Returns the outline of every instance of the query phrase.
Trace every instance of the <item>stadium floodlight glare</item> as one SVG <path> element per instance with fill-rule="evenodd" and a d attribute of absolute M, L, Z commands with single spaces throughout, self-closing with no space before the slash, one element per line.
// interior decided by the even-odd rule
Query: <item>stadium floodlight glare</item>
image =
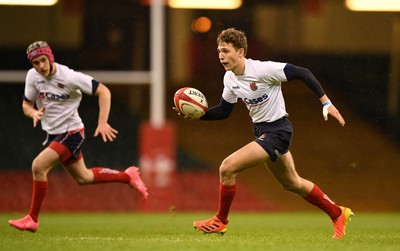
<path fill-rule="evenodd" d="M 347 8 L 353 11 L 367 11 L 386 12 L 395 12 L 400 11 L 400 1 L 398 0 L 346 0 L 345 4 Z"/>
<path fill-rule="evenodd" d="M 54 5 L 59 1 L 57 0 L 0 0 L 0 5 L 16 5 L 35 6 L 50 6 Z"/>
<path fill-rule="evenodd" d="M 242 0 L 169 0 L 168 2 L 168 6 L 172 8 L 197 9 L 235 9 L 239 8 L 242 4 Z"/>

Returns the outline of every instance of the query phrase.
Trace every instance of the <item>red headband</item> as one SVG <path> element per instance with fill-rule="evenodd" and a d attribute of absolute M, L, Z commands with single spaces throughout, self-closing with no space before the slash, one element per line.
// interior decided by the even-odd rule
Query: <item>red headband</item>
<path fill-rule="evenodd" d="M 50 62 L 50 64 L 53 64 L 54 60 L 54 56 L 52 52 L 50 47 L 48 46 L 44 47 L 42 47 L 34 50 L 27 54 L 28 59 L 31 63 L 33 59 L 41 55 L 46 55 L 48 58 Z"/>

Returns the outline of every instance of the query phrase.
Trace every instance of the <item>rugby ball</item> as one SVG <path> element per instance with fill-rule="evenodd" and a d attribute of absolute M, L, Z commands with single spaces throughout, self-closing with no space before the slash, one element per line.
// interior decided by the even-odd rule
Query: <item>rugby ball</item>
<path fill-rule="evenodd" d="M 196 89 L 191 87 L 184 87 L 178 90 L 177 90 L 174 96 L 174 102 L 175 106 L 179 111 L 183 115 L 188 118 L 197 119 L 204 115 L 208 108 L 208 103 L 206 98 L 203 93 Z"/>

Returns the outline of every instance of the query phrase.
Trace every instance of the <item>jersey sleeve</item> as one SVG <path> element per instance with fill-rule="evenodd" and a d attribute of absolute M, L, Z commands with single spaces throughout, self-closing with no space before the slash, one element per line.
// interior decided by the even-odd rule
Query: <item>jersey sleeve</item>
<path fill-rule="evenodd" d="M 88 95 L 94 95 L 97 89 L 98 85 L 99 82 L 92 77 L 86 74 L 72 70 L 71 69 L 70 80 L 70 81 L 76 85 L 77 89 L 79 89 L 84 93 Z"/>
<path fill-rule="evenodd" d="M 35 102 L 35 101 L 37 97 L 37 90 L 35 89 L 34 82 L 34 73 L 32 70 L 34 69 L 32 69 L 28 71 L 25 81 L 24 97 L 23 97 L 26 101 Z"/>
<path fill-rule="evenodd" d="M 224 76 L 224 77 L 223 81 L 224 85 L 222 96 L 223 99 L 228 102 L 233 104 L 236 103 L 237 103 L 238 98 L 236 94 L 232 91 L 232 84 L 230 80 L 229 73 L 227 72 Z"/>
<path fill-rule="evenodd" d="M 266 61 L 264 62 L 259 62 L 259 67 L 261 75 L 260 78 L 266 80 L 266 82 L 279 83 L 288 81 L 288 80 L 285 74 L 284 69 L 287 63 L 276 62 L 270 61 Z"/>

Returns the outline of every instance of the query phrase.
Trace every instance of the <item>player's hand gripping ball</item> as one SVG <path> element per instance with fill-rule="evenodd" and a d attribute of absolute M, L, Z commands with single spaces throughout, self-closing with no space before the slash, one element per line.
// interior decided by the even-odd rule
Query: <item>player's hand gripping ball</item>
<path fill-rule="evenodd" d="M 194 88 L 190 87 L 184 87 L 175 92 L 174 98 L 174 102 L 175 106 L 179 113 L 186 117 L 184 118 L 194 119 L 198 119 L 205 114 L 208 108 L 207 98 L 198 90 Z"/>

